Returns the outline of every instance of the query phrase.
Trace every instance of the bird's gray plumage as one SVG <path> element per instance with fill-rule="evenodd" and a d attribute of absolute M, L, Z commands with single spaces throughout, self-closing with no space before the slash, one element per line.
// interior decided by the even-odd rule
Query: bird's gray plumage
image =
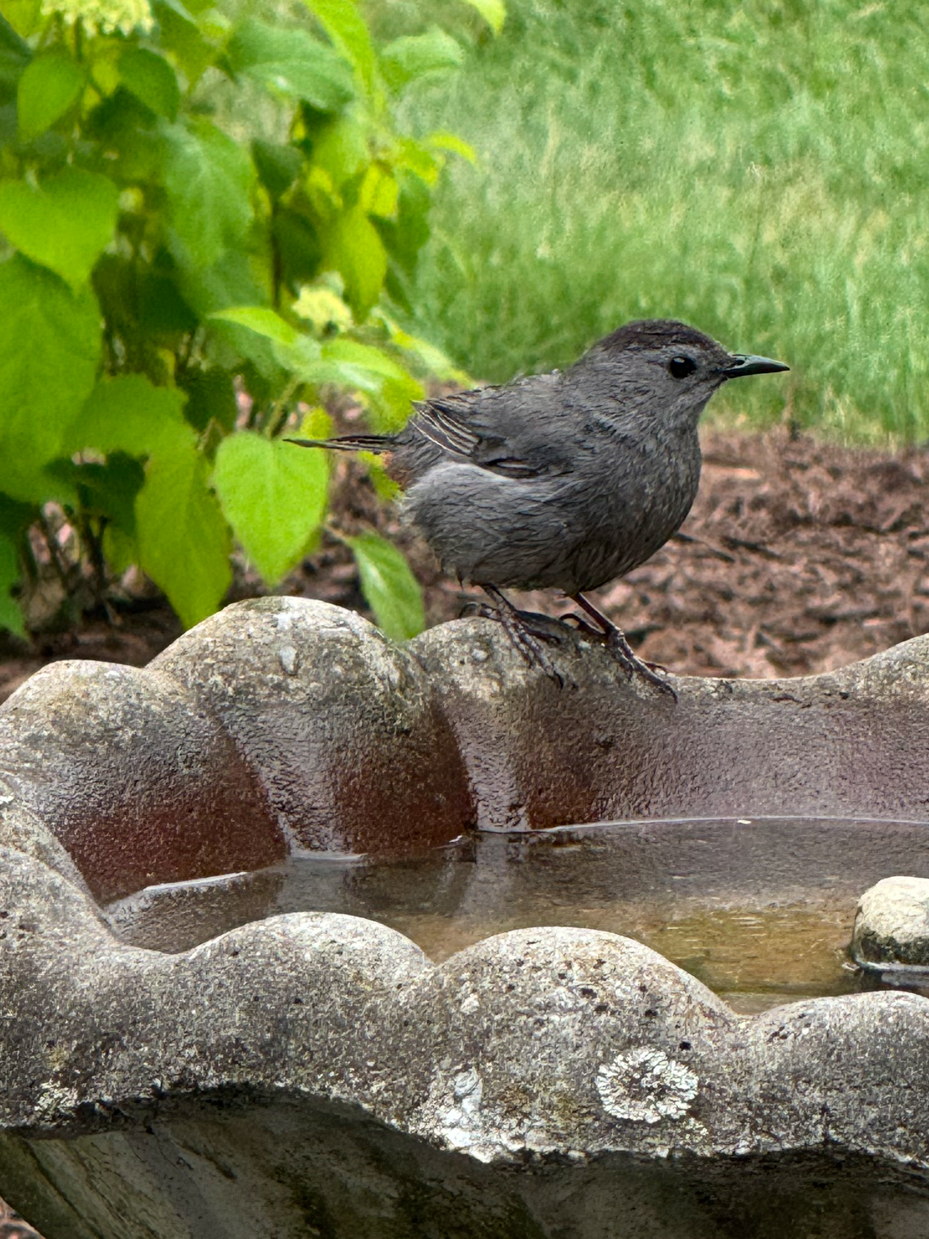
<path fill-rule="evenodd" d="M 788 368 L 768 359 L 733 355 L 703 333 L 676 321 L 654 320 L 627 324 L 595 344 L 570 369 L 422 402 L 403 431 L 391 437 L 347 436 L 327 442 L 327 446 L 390 452 L 388 470 L 405 490 L 405 512 L 439 557 L 444 569 L 464 582 L 503 588 L 557 588 L 572 596 L 599 587 L 644 562 L 681 526 L 696 496 L 702 463 L 696 425 L 709 398 L 729 377 Z"/>

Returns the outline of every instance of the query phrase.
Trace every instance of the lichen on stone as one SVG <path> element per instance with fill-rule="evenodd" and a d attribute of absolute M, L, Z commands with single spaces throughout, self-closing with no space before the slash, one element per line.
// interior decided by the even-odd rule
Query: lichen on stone
<path fill-rule="evenodd" d="M 653 1124 L 664 1118 L 676 1120 L 684 1116 L 697 1092 L 698 1077 L 683 1064 L 669 1058 L 662 1050 L 651 1047 L 641 1047 L 616 1055 L 610 1062 L 601 1064 L 596 1077 L 596 1085 L 605 1109 L 615 1117 L 632 1121 Z"/>

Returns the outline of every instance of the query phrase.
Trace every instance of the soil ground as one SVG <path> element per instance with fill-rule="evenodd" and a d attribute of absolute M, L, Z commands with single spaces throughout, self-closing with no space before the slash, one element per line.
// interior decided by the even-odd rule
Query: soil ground
<path fill-rule="evenodd" d="M 641 656 L 677 672 L 714 676 L 788 677 L 837 668 L 929 630 L 929 450 L 916 448 L 903 454 L 841 447 L 779 430 L 764 435 L 710 430 L 704 437 L 704 468 L 698 500 L 679 534 L 648 563 L 599 594 L 600 605 L 622 627 Z M 0 701 L 45 663 L 63 658 L 95 658 L 143 665 L 180 634 L 179 623 L 161 597 L 144 583 L 134 592 L 124 590 L 108 609 L 61 631 L 36 633 L 30 648 L 11 640 L 0 648 Z M 400 525 L 395 512 L 381 508 L 359 464 L 344 459 L 337 464 L 332 513 L 334 524 L 348 534 L 373 525 L 401 542 L 424 586 L 429 625 L 456 617 L 474 593 L 442 577 L 428 549 Z M 353 563 L 341 543 L 327 539 L 277 591 L 329 601 L 366 612 Z M 244 565 L 239 568 L 229 601 L 266 592 Z M 520 606 L 556 613 L 566 608 L 549 595 L 517 596 Z"/>

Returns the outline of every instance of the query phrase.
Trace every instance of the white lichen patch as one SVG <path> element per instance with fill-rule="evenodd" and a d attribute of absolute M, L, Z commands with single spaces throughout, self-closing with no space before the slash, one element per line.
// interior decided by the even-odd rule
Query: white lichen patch
<path fill-rule="evenodd" d="M 607 1112 L 617 1118 L 653 1124 L 664 1118 L 676 1120 L 684 1116 L 697 1093 L 699 1079 L 687 1066 L 669 1058 L 660 1048 L 640 1047 L 617 1055 L 611 1061 L 600 1065 L 596 1079 L 596 1085 L 602 1102 Z"/>

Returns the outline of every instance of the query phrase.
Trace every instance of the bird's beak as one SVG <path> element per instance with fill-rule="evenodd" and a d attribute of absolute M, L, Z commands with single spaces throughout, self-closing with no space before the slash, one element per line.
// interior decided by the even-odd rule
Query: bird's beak
<path fill-rule="evenodd" d="M 789 367 L 785 364 L 775 360 L 755 355 L 734 355 L 731 359 L 731 364 L 722 370 L 723 378 L 729 379 L 765 373 L 788 371 Z"/>

